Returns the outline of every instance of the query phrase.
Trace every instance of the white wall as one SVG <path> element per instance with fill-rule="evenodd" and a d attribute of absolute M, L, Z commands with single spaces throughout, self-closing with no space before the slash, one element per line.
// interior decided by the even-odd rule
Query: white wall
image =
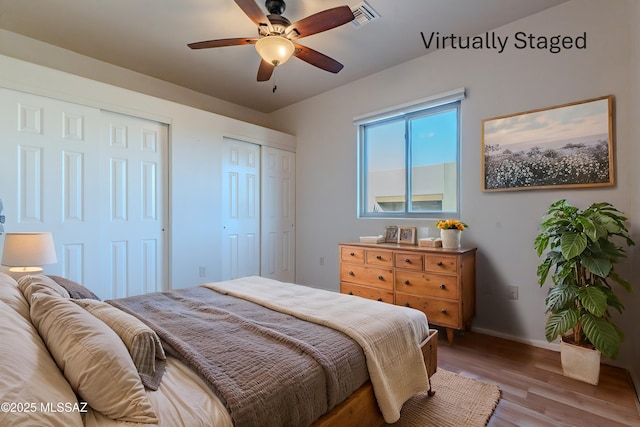
<path fill-rule="evenodd" d="M 295 152 L 295 138 L 287 134 L 135 92 L 0 55 L 0 86 L 153 120 L 169 124 L 169 204 L 170 228 L 169 232 L 170 280 L 173 287 L 191 286 L 201 282 L 220 280 L 221 202 L 221 158 L 223 137 L 229 137 Z M 0 196 L 9 191 L 16 191 L 12 182 L 1 182 L 0 187 Z M 204 266 L 207 272 L 206 277 L 199 277 L 199 266 Z M 60 273 L 52 266 L 46 270 L 54 275 Z M 0 134 L 0 153 L 3 148 L 4 139 Z M 11 208 L 5 205 L 5 213 L 9 214 Z"/>
<path fill-rule="evenodd" d="M 544 346 L 544 298 L 547 292 L 536 284 L 537 256 L 532 246 L 541 217 L 552 202 L 564 198 L 581 207 L 597 201 L 609 201 L 631 216 L 634 235 L 640 227 L 640 205 L 638 194 L 629 184 L 637 179 L 635 162 L 640 156 L 633 147 L 638 141 L 638 129 L 631 129 L 640 116 L 631 112 L 633 104 L 637 110 L 637 81 L 632 95 L 631 83 L 638 75 L 637 55 L 632 69 L 630 15 L 637 15 L 638 8 L 634 0 L 574 0 L 499 29 L 498 34 L 511 36 L 518 31 L 548 35 L 579 35 L 587 31 L 587 50 L 554 53 L 507 48 L 502 54 L 491 50 L 464 51 L 449 49 L 438 51 L 352 83 L 274 113 L 274 123 L 297 136 L 298 185 L 297 200 L 297 279 L 299 283 L 335 290 L 339 288 L 337 243 L 356 240 L 359 236 L 381 233 L 388 221 L 356 218 L 356 129 L 351 122 L 353 117 L 462 87 L 467 88 L 467 99 L 462 101 L 461 220 L 471 225 L 463 234 L 463 244 L 478 246 L 477 315 L 473 327 Z M 481 192 L 481 123 L 482 119 L 609 95 L 615 95 L 616 186 L 598 189 L 521 191 L 488 193 Z M 628 307 L 620 323 L 628 336 L 617 362 L 638 369 L 639 359 L 637 325 L 640 321 L 640 283 L 636 283 L 637 291 L 631 295 L 620 293 L 621 298 Z M 625 263 L 623 272 L 630 279 L 640 277 L 640 263 Z M 507 288 L 510 284 L 519 286 L 519 301 L 507 300 Z M 413 220 L 403 224 L 431 227 L 432 236 L 436 230 L 433 220 Z M 438 28 L 423 28 L 426 32 L 446 30 Z"/>

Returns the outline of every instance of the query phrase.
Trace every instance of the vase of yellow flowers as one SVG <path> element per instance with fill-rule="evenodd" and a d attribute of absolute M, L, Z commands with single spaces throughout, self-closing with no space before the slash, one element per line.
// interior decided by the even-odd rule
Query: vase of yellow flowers
<path fill-rule="evenodd" d="M 452 219 L 446 220 L 440 220 L 436 222 L 436 227 L 440 229 L 440 233 L 442 242 L 442 249 L 455 249 L 461 247 L 461 234 L 464 229 L 469 226 L 464 223 L 458 220 Z"/>

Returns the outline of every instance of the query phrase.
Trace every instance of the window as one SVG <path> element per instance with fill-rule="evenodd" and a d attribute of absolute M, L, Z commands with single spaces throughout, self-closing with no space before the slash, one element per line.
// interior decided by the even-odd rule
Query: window
<path fill-rule="evenodd" d="M 445 212 L 450 216 L 457 216 L 459 209 L 459 171 L 458 167 L 460 100 L 464 98 L 464 89 L 417 103 L 410 108 L 402 107 L 354 120 L 359 127 L 359 203 L 358 212 L 360 217 L 442 217 Z"/>

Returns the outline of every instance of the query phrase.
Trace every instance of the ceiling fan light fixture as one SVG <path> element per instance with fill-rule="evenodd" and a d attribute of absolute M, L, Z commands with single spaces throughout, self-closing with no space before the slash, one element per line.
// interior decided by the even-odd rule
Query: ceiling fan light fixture
<path fill-rule="evenodd" d="M 258 53 L 264 61 L 275 66 L 285 63 L 292 55 L 294 51 L 294 44 L 288 39 L 284 37 L 276 35 L 261 37 L 256 43 L 255 46 Z"/>

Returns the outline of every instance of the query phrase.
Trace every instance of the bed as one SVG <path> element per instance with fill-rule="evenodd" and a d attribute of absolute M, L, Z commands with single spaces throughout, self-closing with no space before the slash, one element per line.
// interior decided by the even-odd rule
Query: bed
<path fill-rule="evenodd" d="M 24 277 L 17 281 L 0 272 L 0 338 L 3 348 L 0 358 L 0 425 L 105 426 L 248 426 L 253 425 L 374 426 L 396 421 L 403 403 L 415 393 L 430 389 L 428 378 L 435 372 L 437 363 L 437 331 L 430 330 L 422 312 L 312 288 L 255 277 L 205 284 L 191 288 L 103 302 L 82 286 L 59 277 L 41 275 Z"/>

